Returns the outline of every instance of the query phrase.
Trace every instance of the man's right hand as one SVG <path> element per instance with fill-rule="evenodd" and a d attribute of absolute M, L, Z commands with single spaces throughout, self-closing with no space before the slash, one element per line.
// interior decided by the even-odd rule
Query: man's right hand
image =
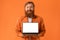
<path fill-rule="evenodd" d="M 25 38 L 23 37 L 28 37 L 28 35 L 25 35 L 21 33 L 18 33 L 17 36 L 20 37 Z"/>

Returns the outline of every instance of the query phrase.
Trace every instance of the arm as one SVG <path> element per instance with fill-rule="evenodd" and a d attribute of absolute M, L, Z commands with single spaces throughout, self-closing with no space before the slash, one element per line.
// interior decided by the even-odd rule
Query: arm
<path fill-rule="evenodd" d="M 22 19 L 20 18 L 17 23 L 16 28 L 16 32 L 18 37 L 23 37 L 21 38 L 27 37 L 27 35 L 23 35 L 22 32 L 22 26 L 21 25 Z"/>
<path fill-rule="evenodd" d="M 17 22 L 16 28 L 16 32 L 18 37 L 22 37 L 23 36 L 21 28 L 21 20 L 20 18 Z"/>
<path fill-rule="evenodd" d="M 44 36 L 45 32 L 45 27 L 42 17 L 39 25 L 40 29 L 39 27 L 39 35 L 37 35 L 41 37 Z"/>

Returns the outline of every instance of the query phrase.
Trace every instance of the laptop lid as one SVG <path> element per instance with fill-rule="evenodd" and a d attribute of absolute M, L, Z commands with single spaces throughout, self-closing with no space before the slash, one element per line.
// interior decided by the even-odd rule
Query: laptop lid
<path fill-rule="evenodd" d="M 23 23 L 22 33 L 25 34 L 38 34 L 39 33 L 38 28 L 38 23 Z"/>

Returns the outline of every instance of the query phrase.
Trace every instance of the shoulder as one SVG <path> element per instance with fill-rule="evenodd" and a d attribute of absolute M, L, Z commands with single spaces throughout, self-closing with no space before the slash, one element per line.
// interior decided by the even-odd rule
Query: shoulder
<path fill-rule="evenodd" d="M 19 18 L 18 16 L 18 21 L 22 21 L 25 17 L 26 16 L 20 16 Z"/>
<path fill-rule="evenodd" d="M 39 20 L 43 20 L 43 17 L 36 15 Z"/>
<path fill-rule="evenodd" d="M 43 17 L 37 15 L 37 18 L 40 23 L 44 22 L 43 21 Z"/>

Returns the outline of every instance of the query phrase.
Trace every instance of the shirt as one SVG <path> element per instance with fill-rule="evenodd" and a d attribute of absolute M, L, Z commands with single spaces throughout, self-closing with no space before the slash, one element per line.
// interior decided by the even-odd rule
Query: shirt
<path fill-rule="evenodd" d="M 28 22 L 32 22 L 32 18 L 29 18 L 28 16 Z"/>
<path fill-rule="evenodd" d="M 24 22 L 28 22 L 28 19 L 30 23 L 32 19 L 32 23 L 33 22 L 38 22 L 39 24 L 38 23 L 39 27 L 39 34 L 36 36 L 31 35 L 33 36 L 31 36 L 31 40 L 39 40 L 40 38 L 40 37 L 44 36 L 45 32 L 45 26 L 43 20 L 43 18 L 39 16 L 36 16 L 36 15 L 32 18 L 33 19 L 29 18 L 26 16 L 21 17 L 19 18 L 16 26 L 16 30 L 17 36 L 23 38 L 24 40 L 28 40 L 30 38 L 27 36 L 21 36 L 22 34 L 22 23 Z"/>

